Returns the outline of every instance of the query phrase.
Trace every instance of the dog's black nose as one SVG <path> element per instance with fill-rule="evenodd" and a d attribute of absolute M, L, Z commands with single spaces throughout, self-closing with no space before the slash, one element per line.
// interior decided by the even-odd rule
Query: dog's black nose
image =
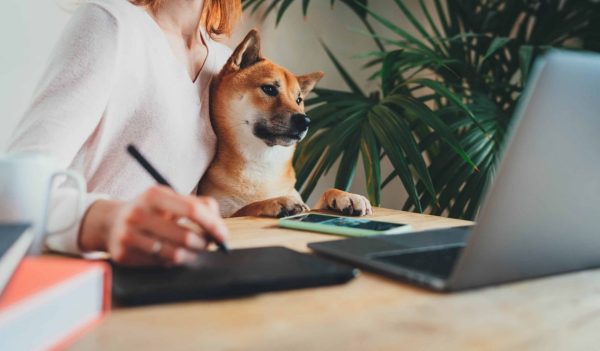
<path fill-rule="evenodd" d="M 295 114 L 291 117 L 292 121 L 292 124 L 296 129 L 299 132 L 303 132 L 307 130 L 311 122 L 310 118 L 307 116 L 303 114 Z"/>

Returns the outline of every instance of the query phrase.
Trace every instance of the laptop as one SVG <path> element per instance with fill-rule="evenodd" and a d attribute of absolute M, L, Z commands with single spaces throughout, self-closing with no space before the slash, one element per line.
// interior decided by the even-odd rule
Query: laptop
<path fill-rule="evenodd" d="M 367 238 L 358 238 L 309 244 L 310 248 L 321 254 L 346 261 L 382 274 L 440 291 L 456 291 L 586 269 L 600 266 L 600 55 L 580 52 L 553 51 L 536 62 L 531 79 L 522 97 L 494 180 L 488 190 L 474 226 Z"/>

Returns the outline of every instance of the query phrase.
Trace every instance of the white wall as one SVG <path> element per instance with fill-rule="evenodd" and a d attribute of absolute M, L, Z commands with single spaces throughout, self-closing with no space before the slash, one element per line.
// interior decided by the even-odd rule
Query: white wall
<path fill-rule="evenodd" d="M 336 54 L 365 90 L 375 89 L 376 82 L 367 83 L 368 72 L 360 69 L 364 61 L 354 58 L 357 54 L 367 52 L 375 48 L 370 38 L 351 32 L 348 28 L 363 29 L 361 24 L 345 5 L 338 3 L 332 12 L 328 1 L 313 0 L 306 20 L 301 16 L 300 1 L 292 5 L 279 27 L 275 29 L 273 16 L 261 24 L 257 16 L 246 16 L 236 32 L 228 42 L 229 46 L 235 46 L 251 27 L 261 29 L 263 41 L 263 54 L 298 74 L 319 70 L 325 71 L 326 75 L 319 86 L 331 88 L 345 88 L 344 84 L 318 42 L 319 38 L 323 39 Z M 0 151 L 6 144 L 7 140 L 27 105 L 53 46 L 69 17 L 69 12 L 59 7 L 77 0 L 4 0 L 0 14 L 0 36 L 3 46 L 0 58 Z M 393 181 L 383 193 L 382 200 L 385 207 L 400 208 L 407 196 L 398 181 Z M 387 14 L 394 21 L 403 20 L 392 1 L 370 0 L 371 6 L 378 12 Z M 362 164 L 360 162 L 352 190 L 365 194 Z M 330 172 L 317 187 L 316 194 L 333 185 L 336 172 Z M 384 176 L 392 169 L 388 164 L 384 164 Z"/>
<path fill-rule="evenodd" d="M 3 0 L 0 12 L 0 43 L 2 43 L 2 53 L 0 57 L 0 149 L 4 148 L 11 133 L 31 98 L 33 91 L 42 72 L 50 52 L 69 18 L 69 14 L 60 8 L 54 0 Z"/>

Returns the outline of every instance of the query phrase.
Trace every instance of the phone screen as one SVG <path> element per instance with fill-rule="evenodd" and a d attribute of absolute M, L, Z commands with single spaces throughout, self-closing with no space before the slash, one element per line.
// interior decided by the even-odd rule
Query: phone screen
<path fill-rule="evenodd" d="M 286 219 L 286 220 L 316 223 L 326 225 L 345 227 L 363 229 L 380 231 L 384 231 L 400 227 L 406 226 L 406 224 L 393 223 L 354 218 L 344 217 L 338 217 L 316 214 L 307 214 L 300 216 Z"/>

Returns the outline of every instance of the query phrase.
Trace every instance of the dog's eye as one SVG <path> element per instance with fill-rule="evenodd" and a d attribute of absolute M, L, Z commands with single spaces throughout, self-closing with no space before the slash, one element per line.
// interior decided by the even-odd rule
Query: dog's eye
<path fill-rule="evenodd" d="M 303 100 L 302 97 L 298 96 L 300 97 L 297 97 L 296 102 L 299 106 L 301 104 Z"/>
<path fill-rule="evenodd" d="M 278 92 L 277 88 L 273 85 L 262 85 L 261 88 L 264 93 L 270 96 L 275 96 L 279 93 Z"/>

